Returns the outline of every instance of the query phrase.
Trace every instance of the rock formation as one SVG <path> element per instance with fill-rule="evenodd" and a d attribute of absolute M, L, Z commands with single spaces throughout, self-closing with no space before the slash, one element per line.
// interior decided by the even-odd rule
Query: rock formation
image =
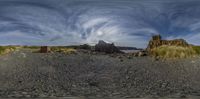
<path fill-rule="evenodd" d="M 148 55 L 147 51 L 143 50 L 141 50 L 141 51 L 133 53 L 132 55 L 136 57 L 148 56 L 146 55 Z"/>
<path fill-rule="evenodd" d="M 41 46 L 40 51 L 40 53 L 46 53 L 50 52 L 50 48 L 47 46 Z"/>
<path fill-rule="evenodd" d="M 95 51 L 99 52 L 112 53 L 121 53 L 121 52 L 113 43 L 111 44 L 107 43 L 102 40 L 101 39 L 98 43 L 98 44 L 95 45 Z"/>
<path fill-rule="evenodd" d="M 152 37 L 152 40 L 150 40 L 147 48 L 147 51 L 150 51 L 154 48 L 156 48 L 163 45 L 176 46 L 189 47 L 190 45 L 183 39 L 168 40 L 162 40 L 161 36 L 160 35 L 156 35 Z"/>

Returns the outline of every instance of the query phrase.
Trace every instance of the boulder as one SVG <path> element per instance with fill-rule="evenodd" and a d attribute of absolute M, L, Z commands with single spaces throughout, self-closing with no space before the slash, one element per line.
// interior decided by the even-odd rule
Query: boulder
<path fill-rule="evenodd" d="M 147 52 L 145 51 L 142 51 L 138 52 L 138 54 L 139 57 L 143 56 L 147 56 Z"/>
<path fill-rule="evenodd" d="M 138 57 L 147 56 L 148 55 L 147 51 L 143 50 L 135 53 L 133 53 L 133 56 Z"/>
<path fill-rule="evenodd" d="M 98 42 L 99 43 L 95 45 L 95 51 L 99 52 L 112 53 L 122 53 L 112 42 L 112 44 L 104 42 L 105 41 L 101 40 Z"/>

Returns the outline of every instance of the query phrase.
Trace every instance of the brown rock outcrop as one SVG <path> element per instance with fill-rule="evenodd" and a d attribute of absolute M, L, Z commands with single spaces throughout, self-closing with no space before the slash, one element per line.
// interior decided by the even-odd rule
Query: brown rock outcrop
<path fill-rule="evenodd" d="M 113 43 L 111 44 L 105 42 L 101 40 L 98 42 L 99 43 L 95 45 L 95 51 L 99 52 L 112 53 L 122 53 Z"/>
<path fill-rule="evenodd" d="M 183 39 L 168 40 L 162 40 L 161 36 L 160 35 L 156 35 L 152 37 L 152 40 L 150 40 L 147 48 L 147 51 L 150 51 L 154 48 L 156 48 L 163 45 L 176 46 L 189 47 L 190 45 Z"/>

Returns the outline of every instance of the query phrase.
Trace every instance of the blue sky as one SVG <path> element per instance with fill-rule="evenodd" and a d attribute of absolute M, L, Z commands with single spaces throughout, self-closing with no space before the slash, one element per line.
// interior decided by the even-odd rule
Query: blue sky
<path fill-rule="evenodd" d="M 129 46 L 140 47 L 145 48 L 152 35 L 160 34 L 165 39 L 171 39 L 182 38 L 186 40 L 192 44 L 200 45 L 200 0 L 0 0 L 0 45 L 10 45 L 14 44 L 21 45 L 69 45 L 89 43 L 90 44 L 94 44 L 98 42 L 98 40 L 104 40 L 108 42 L 112 42 L 120 46 Z"/>

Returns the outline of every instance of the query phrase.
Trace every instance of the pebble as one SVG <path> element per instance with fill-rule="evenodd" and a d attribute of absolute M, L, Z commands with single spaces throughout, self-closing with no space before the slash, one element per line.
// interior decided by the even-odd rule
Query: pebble
<path fill-rule="evenodd" d="M 195 64 L 190 60 L 172 62 L 166 63 L 168 62 L 159 60 L 153 62 L 151 57 L 142 57 L 131 59 L 127 59 L 126 56 L 119 56 L 119 58 L 113 58 L 106 55 L 96 55 L 90 56 L 90 59 L 88 59 L 88 55 L 84 54 L 72 55 L 72 56 L 54 53 L 55 54 L 47 54 L 48 57 L 44 57 L 43 54 L 37 53 L 25 53 L 28 57 L 24 58 L 20 58 L 16 59 L 12 57 L 5 61 L 0 60 L 0 64 L 2 63 L 9 68 L 1 68 L 0 72 L 1 72 L 5 75 L 0 75 L 0 78 L 5 82 L 10 84 L 0 83 L 0 87 L 9 89 L 7 93 L 1 92 L 0 95 L 4 94 L 4 96 L 13 98 L 14 97 L 19 98 L 23 97 L 27 98 L 32 97 L 40 97 L 42 98 L 58 96 L 89 96 L 104 97 L 108 96 L 113 97 L 124 97 L 128 98 L 137 97 L 144 97 L 149 95 L 149 94 L 153 97 L 161 96 L 162 95 L 166 96 L 175 94 L 175 92 L 179 92 L 183 85 L 187 85 L 190 89 L 200 90 L 200 88 L 192 86 L 193 81 L 196 85 L 200 86 L 200 81 L 194 80 L 199 78 L 193 75 L 200 75 L 199 59 L 193 60 Z M 187 95 L 183 94 L 177 94 L 176 97 L 187 97 Z M 92 72 L 95 74 L 92 77 L 87 75 Z M 87 84 L 89 81 L 98 82 L 98 84 L 94 83 Z M 14 91 L 12 90 L 22 89 L 24 91 Z M 199 95 L 200 91 L 196 91 L 195 95 Z M 189 79 L 190 83 L 184 81 Z M 17 68 L 14 72 L 13 68 Z M 100 79 L 103 77 L 108 79 Z M 58 60 L 57 56 L 61 57 Z M 13 55 L 20 55 L 17 53 Z M 172 90 L 171 94 L 168 92 Z M 192 70 L 196 70 L 193 73 Z M 27 89 L 28 87 L 28 91 L 23 89 Z M 91 63 L 91 59 L 93 60 Z M 123 61 L 122 63 L 119 61 Z"/>

